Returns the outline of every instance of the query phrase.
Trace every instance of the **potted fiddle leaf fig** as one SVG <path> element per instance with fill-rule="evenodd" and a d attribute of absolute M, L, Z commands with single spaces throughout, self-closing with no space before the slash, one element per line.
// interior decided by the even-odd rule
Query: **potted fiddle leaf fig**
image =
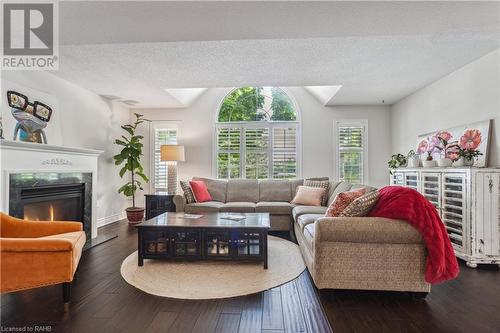
<path fill-rule="evenodd" d="M 132 207 L 126 208 L 127 216 L 129 223 L 136 223 L 142 221 L 145 211 L 144 207 L 136 207 L 135 200 L 135 194 L 138 189 L 143 190 L 142 181 L 146 184 L 149 180 L 145 174 L 140 159 L 142 155 L 143 144 L 141 142 L 143 136 L 135 134 L 139 125 L 148 120 L 143 118 L 143 115 L 135 113 L 134 114 L 136 118 L 134 123 L 121 126 L 121 128 L 127 133 L 119 139 L 115 139 L 115 144 L 123 148 L 120 153 L 114 156 L 115 165 L 123 165 L 119 172 L 121 179 L 128 172 L 130 176 L 129 181 L 118 189 L 118 193 L 122 193 L 127 197 L 132 197 Z"/>

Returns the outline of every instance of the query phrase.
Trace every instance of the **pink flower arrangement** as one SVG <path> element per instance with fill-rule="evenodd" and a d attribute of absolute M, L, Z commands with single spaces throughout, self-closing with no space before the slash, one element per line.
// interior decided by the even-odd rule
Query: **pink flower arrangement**
<path fill-rule="evenodd" d="M 461 149 L 468 150 L 473 150 L 477 149 L 480 144 L 482 140 L 481 133 L 479 130 L 475 129 L 467 129 L 464 133 L 460 139 L 459 145 Z"/>
<path fill-rule="evenodd" d="M 427 140 L 423 140 L 418 144 L 417 151 L 418 154 L 422 154 L 426 152 L 427 150 L 428 144 Z"/>
<path fill-rule="evenodd" d="M 435 136 L 439 138 L 445 142 L 447 142 L 446 143 L 450 141 L 452 137 L 452 134 L 449 132 L 445 130 L 441 131 L 439 131 Z"/>

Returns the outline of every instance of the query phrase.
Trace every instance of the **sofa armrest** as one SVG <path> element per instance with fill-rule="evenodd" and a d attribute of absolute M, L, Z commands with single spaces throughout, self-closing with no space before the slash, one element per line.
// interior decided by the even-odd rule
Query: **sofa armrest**
<path fill-rule="evenodd" d="M 175 194 L 173 197 L 173 201 L 176 207 L 176 212 L 184 212 L 184 207 L 186 203 L 186 199 L 185 199 L 184 195 L 180 194 Z"/>
<path fill-rule="evenodd" d="M 62 239 L 50 239 L 28 238 L 0 238 L 0 252 L 59 252 L 70 251 L 73 249 L 73 245 L 70 240 Z"/>
<path fill-rule="evenodd" d="M 419 244 L 423 243 L 422 238 L 418 231 L 405 221 L 385 218 L 373 217 L 325 217 L 317 220 L 315 227 L 315 242 L 322 242 L 328 241 L 333 242 L 366 243 L 399 244 Z"/>

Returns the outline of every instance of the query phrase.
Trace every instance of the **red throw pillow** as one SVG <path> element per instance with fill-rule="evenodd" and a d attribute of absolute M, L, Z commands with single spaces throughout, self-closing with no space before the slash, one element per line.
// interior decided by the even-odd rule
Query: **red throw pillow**
<path fill-rule="evenodd" d="M 189 183 L 196 201 L 197 202 L 202 202 L 211 201 L 212 199 L 211 195 L 210 194 L 204 181 L 190 181 Z"/>
<path fill-rule="evenodd" d="M 344 210 L 346 208 L 355 200 L 360 197 L 364 195 L 367 189 L 361 188 L 361 189 L 339 193 L 334 200 L 329 206 L 325 214 L 325 217 L 336 217 L 340 215 Z"/>

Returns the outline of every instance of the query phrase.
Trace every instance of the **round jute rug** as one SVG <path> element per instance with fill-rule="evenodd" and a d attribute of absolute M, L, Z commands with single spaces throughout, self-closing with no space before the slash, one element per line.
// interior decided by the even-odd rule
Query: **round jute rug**
<path fill-rule="evenodd" d="M 268 270 L 263 269 L 263 264 L 259 263 L 228 261 L 212 261 L 176 262 L 161 260 L 144 260 L 144 266 L 140 267 L 137 264 L 137 251 L 128 256 L 121 265 L 121 274 L 126 282 L 147 293 L 159 296 L 184 299 L 208 299 L 232 297 L 246 295 L 273 288 L 296 278 L 304 271 L 305 267 L 300 251 L 297 245 L 289 241 L 276 237 L 268 236 Z"/>

